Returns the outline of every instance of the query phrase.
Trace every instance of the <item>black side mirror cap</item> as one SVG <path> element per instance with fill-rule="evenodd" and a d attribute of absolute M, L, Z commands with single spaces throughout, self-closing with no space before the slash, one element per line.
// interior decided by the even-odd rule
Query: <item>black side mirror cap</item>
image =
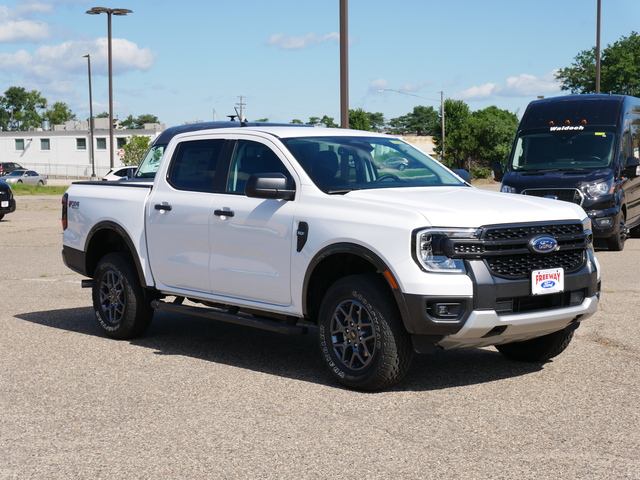
<path fill-rule="evenodd" d="M 471 177 L 469 172 L 465 170 L 461 169 L 454 169 L 453 172 L 466 182 L 466 183 L 471 184 Z"/>
<path fill-rule="evenodd" d="M 249 197 L 269 199 L 274 199 L 293 200 L 295 197 L 295 189 L 289 188 L 289 180 L 281 173 L 264 173 L 251 175 L 247 181 L 245 188 L 245 195 Z"/>

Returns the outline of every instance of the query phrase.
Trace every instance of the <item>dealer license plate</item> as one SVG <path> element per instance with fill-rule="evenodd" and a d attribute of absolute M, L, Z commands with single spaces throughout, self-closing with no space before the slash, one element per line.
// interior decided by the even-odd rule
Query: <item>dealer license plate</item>
<path fill-rule="evenodd" d="M 564 291 L 564 269 L 562 268 L 538 270 L 532 272 L 532 295 L 538 295 L 556 293 Z"/>
<path fill-rule="evenodd" d="M 2 201 L 1 203 L 1 207 L 6 208 L 10 207 L 9 206 L 9 201 Z"/>

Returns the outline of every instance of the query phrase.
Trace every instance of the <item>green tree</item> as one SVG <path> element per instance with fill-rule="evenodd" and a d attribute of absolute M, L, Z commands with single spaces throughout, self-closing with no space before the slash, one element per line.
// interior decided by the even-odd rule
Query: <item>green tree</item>
<path fill-rule="evenodd" d="M 466 168 L 465 162 L 469 154 L 473 147 L 474 141 L 471 136 L 470 123 L 471 112 L 467 104 L 463 100 L 446 99 L 444 103 L 445 117 L 445 154 L 444 163 L 448 166 L 454 168 Z M 435 145 L 435 151 L 441 155 L 442 149 L 441 119 L 439 119 L 433 132 L 433 138 Z"/>
<path fill-rule="evenodd" d="M 145 124 L 156 123 L 160 123 L 160 122 L 157 116 L 149 114 L 144 114 L 134 118 L 131 114 L 123 121 L 119 122 L 122 127 L 129 129 L 143 129 Z M 108 113 L 105 117 L 108 118 Z"/>
<path fill-rule="evenodd" d="M 269 122 L 269 119 L 265 117 L 266 118 L 261 118 L 254 121 L 258 122 Z"/>
<path fill-rule="evenodd" d="M 294 124 L 303 124 L 305 123 L 298 119 L 294 119 L 289 123 Z"/>
<path fill-rule="evenodd" d="M 391 133 L 398 135 L 412 134 L 417 135 L 434 135 L 435 127 L 438 122 L 439 115 L 433 107 L 429 106 L 416 106 L 411 113 L 405 115 L 400 117 L 393 118 L 389 121 L 389 125 Z"/>
<path fill-rule="evenodd" d="M 467 166 L 472 176 L 486 176 L 489 172 L 494 161 L 504 161 L 509 154 L 518 125 L 517 115 L 506 110 L 499 109 L 495 106 L 491 106 L 472 113 L 469 119 L 469 126 L 470 134 L 473 140 L 469 145 L 470 149 L 467 153 Z M 478 175 L 474 175 L 474 170 L 477 170 Z M 481 174 L 483 170 L 485 175 Z"/>
<path fill-rule="evenodd" d="M 127 143 L 122 147 L 125 153 L 123 161 L 125 165 L 138 165 L 142 160 L 150 145 L 151 141 L 149 137 L 133 135 L 127 139 Z"/>
<path fill-rule="evenodd" d="M 361 108 L 355 110 L 349 109 L 349 129 L 359 130 L 370 131 L 371 129 L 370 119 L 368 113 Z"/>
<path fill-rule="evenodd" d="M 379 112 L 366 112 L 368 117 L 371 131 L 380 132 L 384 130 L 386 124 L 383 113 Z"/>
<path fill-rule="evenodd" d="M 51 125 L 59 125 L 71 120 L 75 120 L 77 119 L 76 115 L 72 112 L 66 103 L 62 102 L 55 102 L 50 108 L 45 111 L 43 115 L 43 119 L 48 119 Z"/>
<path fill-rule="evenodd" d="M 325 127 L 332 128 L 336 128 L 339 126 L 335 123 L 334 118 L 326 116 L 325 114 L 322 118 L 318 117 L 310 117 L 308 122 L 307 123 L 307 124 L 316 125 L 324 125 Z"/>
<path fill-rule="evenodd" d="M 640 37 L 636 32 L 632 32 L 628 37 L 623 37 L 612 45 L 608 46 L 602 50 L 601 61 L 601 92 L 605 93 L 624 94 L 636 96 L 640 96 Z M 561 90 L 567 90 L 575 94 L 596 93 L 596 55 L 595 46 L 591 49 L 580 52 L 575 58 L 571 67 L 559 69 L 556 75 L 556 80 L 561 81 Z"/>
<path fill-rule="evenodd" d="M 25 131 L 31 128 L 37 128 L 41 126 L 42 118 L 41 113 L 47 106 L 47 101 L 37 90 L 27 91 L 22 87 L 14 87 L 7 88 L 4 94 L 0 99 L 0 126 L 4 130 Z"/>
<path fill-rule="evenodd" d="M 109 113 L 105 111 L 95 116 L 95 118 L 109 118 Z"/>

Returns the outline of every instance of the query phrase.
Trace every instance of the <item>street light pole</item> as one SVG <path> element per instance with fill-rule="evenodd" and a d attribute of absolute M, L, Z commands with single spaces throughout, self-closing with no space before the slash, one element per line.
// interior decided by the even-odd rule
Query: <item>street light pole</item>
<path fill-rule="evenodd" d="M 114 167 L 114 135 L 113 100 L 113 84 L 112 61 L 112 34 L 111 19 L 112 15 L 123 16 L 127 15 L 129 13 L 133 13 L 132 10 L 117 8 L 94 7 L 85 13 L 95 15 L 106 13 L 108 18 L 108 70 L 109 92 L 109 119 L 110 141 L 109 155 L 110 159 L 110 168 Z"/>
<path fill-rule="evenodd" d="M 341 115 L 341 128 L 349 129 L 349 73 L 348 50 L 348 0 L 340 0 L 340 91 L 341 105 L 340 109 Z"/>
<path fill-rule="evenodd" d="M 596 40 L 596 78 L 595 93 L 599 95 L 601 87 L 600 83 L 601 79 L 601 58 L 600 45 L 601 11 L 601 0 L 597 0 L 597 17 Z"/>
<path fill-rule="evenodd" d="M 91 178 L 93 181 L 96 177 L 95 167 L 94 150 L 94 124 L 92 106 L 92 92 L 91 73 L 90 54 L 88 54 L 83 56 L 83 58 L 87 58 L 88 62 L 88 74 L 89 96 L 89 106 L 90 114 L 89 123 L 90 145 L 90 162 L 92 167 L 92 171 Z"/>
<path fill-rule="evenodd" d="M 425 99 L 435 101 L 439 101 L 441 105 L 441 133 L 442 137 L 441 154 L 441 158 L 443 161 L 445 154 L 445 110 L 444 95 L 444 91 L 440 91 L 441 96 L 440 100 L 435 99 L 421 96 L 410 93 L 392 89 L 381 89 L 377 91 L 380 93 L 390 91 L 403 94 Z"/>

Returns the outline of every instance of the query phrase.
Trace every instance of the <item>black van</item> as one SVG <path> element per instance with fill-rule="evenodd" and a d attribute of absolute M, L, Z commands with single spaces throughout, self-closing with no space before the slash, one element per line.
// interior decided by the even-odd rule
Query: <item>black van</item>
<path fill-rule="evenodd" d="M 570 95 L 533 101 L 528 106 L 520 122 L 509 159 L 504 170 L 500 161 L 493 164 L 494 178 L 502 182 L 501 191 L 549 198 L 573 202 L 581 205 L 590 217 L 595 238 L 605 239 L 610 250 L 623 250 L 625 240 L 630 233 L 640 235 L 640 99 L 631 96 L 630 95 Z"/>

